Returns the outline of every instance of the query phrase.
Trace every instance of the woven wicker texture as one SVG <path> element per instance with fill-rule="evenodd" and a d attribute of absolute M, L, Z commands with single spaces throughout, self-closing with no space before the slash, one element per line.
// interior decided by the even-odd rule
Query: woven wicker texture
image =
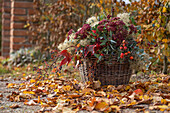
<path fill-rule="evenodd" d="M 106 57 L 105 56 L 104 60 L 98 63 L 96 63 L 96 59 L 94 58 L 87 59 L 83 59 L 83 61 L 81 65 L 79 67 L 81 78 L 82 82 L 85 82 L 95 80 L 99 80 L 101 83 L 101 85 L 116 85 L 128 84 L 132 73 L 132 71 L 128 62 L 121 62 L 123 63 L 117 62 L 117 61 L 116 57 L 111 57 L 114 58 L 110 60 L 109 63 L 109 64 L 104 61 L 108 61 L 108 58 Z"/>

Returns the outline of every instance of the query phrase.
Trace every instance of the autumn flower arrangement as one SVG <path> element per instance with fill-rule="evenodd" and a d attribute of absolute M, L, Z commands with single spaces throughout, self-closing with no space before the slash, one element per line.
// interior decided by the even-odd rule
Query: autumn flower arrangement
<path fill-rule="evenodd" d="M 70 52 L 72 53 L 76 62 L 79 61 L 81 62 L 81 59 L 86 58 L 92 57 L 96 57 L 99 63 L 105 56 L 105 55 L 109 56 L 108 60 L 109 59 L 116 55 L 118 60 L 121 62 L 126 60 L 129 61 L 133 61 L 134 59 L 134 55 L 137 49 L 138 49 L 137 44 L 137 43 L 134 39 L 135 36 L 137 32 L 137 30 L 134 25 L 130 24 L 129 25 L 130 19 L 130 17 L 128 13 L 124 13 L 122 14 L 118 14 L 117 17 L 111 17 L 109 14 L 106 19 L 101 19 L 99 16 L 97 20 L 97 18 L 93 16 L 89 18 L 83 26 L 76 31 L 73 31 L 72 29 L 68 32 L 68 36 L 63 43 L 61 43 L 58 47 L 61 51 Z M 70 58 L 68 61 L 63 61 L 61 65 L 70 62 Z"/>

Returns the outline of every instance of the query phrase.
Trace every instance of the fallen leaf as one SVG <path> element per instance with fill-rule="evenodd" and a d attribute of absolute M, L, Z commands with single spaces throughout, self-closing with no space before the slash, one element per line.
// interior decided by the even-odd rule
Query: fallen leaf
<path fill-rule="evenodd" d="M 82 93 L 89 93 L 94 92 L 96 91 L 90 88 L 86 88 L 82 90 Z"/>
<path fill-rule="evenodd" d="M 31 91 L 23 91 L 24 94 L 35 94 L 35 92 Z"/>
<path fill-rule="evenodd" d="M 13 83 L 9 83 L 7 86 L 7 88 L 11 88 L 10 87 L 12 88 L 15 84 Z"/>
<path fill-rule="evenodd" d="M 111 110 L 115 110 L 119 111 L 120 109 L 120 107 L 115 105 L 111 105 L 113 106 L 109 106 L 113 109 Z"/>
<path fill-rule="evenodd" d="M 0 94 L 0 97 L 3 97 L 3 94 Z"/>
<path fill-rule="evenodd" d="M 33 101 L 35 100 L 31 100 L 28 102 L 24 102 L 25 105 L 34 106 L 32 105 L 36 105 L 38 104 Z"/>
<path fill-rule="evenodd" d="M 10 106 L 10 108 L 15 109 L 21 107 L 17 104 L 14 104 Z"/>
<path fill-rule="evenodd" d="M 33 83 L 37 81 L 33 79 L 32 79 L 31 78 L 30 83 Z"/>
<path fill-rule="evenodd" d="M 95 107 L 96 110 L 103 111 L 109 107 L 107 103 L 105 102 L 98 102 Z"/>
<path fill-rule="evenodd" d="M 134 91 L 136 94 L 143 95 L 143 93 L 141 89 L 137 89 Z"/>

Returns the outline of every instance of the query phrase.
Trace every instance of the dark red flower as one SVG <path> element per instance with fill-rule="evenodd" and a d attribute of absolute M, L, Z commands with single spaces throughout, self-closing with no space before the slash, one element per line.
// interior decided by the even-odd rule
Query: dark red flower
<path fill-rule="evenodd" d="M 115 18 L 111 18 L 110 21 L 115 20 L 121 19 L 118 17 L 113 17 Z"/>
<path fill-rule="evenodd" d="M 68 36 L 72 34 L 73 30 L 72 28 L 71 30 L 69 30 L 67 39 L 69 40 L 70 37 Z"/>
<path fill-rule="evenodd" d="M 110 19 L 111 15 L 107 15 L 107 19 Z"/>
<path fill-rule="evenodd" d="M 104 29 L 104 25 L 100 25 L 96 28 L 100 31 L 103 31 Z"/>
<path fill-rule="evenodd" d="M 89 24 L 84 24 L 82 28 L 83 29 L 89 31 L 91 27 Z"/>
<path fill-rule="evenodd" d="M 105 24 L 103 23 L 109 22 L 105 19 L 99 22 L 99 26 L 101 24 Z"/>

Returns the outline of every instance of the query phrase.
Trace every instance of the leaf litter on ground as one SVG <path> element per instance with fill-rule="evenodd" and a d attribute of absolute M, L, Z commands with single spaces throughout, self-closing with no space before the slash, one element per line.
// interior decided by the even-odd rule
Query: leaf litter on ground
<path fill-rule="evenodd" d="M 94 111 L 99 112 L 121 112 L 122 109 L 126 109 L 128 108 L 132 109 L 136 109 L 136 112 L 148 110 L 170 111 L 170 76 L 161 74 L 159 77 L 151 76 L 152 78 L 147 81 L 143 82 L 140 81 L 132 82 L 126 85 L 112 86 L 114 85 L 100 86 L 100 81 L 95 81 L 92 83 L 88 82 L 84 84 L 77 80 L 72 78 L 56 77 L 54 76 L 49 79 L 44 80 L 40 80 L 35 78 L 31 78 L 28 80 L 20 84 L 8 83 L 6 88 L 15 88 L 19 90 L 18 92 L 12 92 L 12 94 L 7 96 L 8 100 L 14 102 L 24 102 L 25 105 L 31 106 L 35 106 L 39 105 L 43 108 L 36 112 L 69 112 L 73 113 L 81 111 L 85 111 L 92 112 Z M 11 108 L 21 107 L 16 104 L 11 106 Z"/>

